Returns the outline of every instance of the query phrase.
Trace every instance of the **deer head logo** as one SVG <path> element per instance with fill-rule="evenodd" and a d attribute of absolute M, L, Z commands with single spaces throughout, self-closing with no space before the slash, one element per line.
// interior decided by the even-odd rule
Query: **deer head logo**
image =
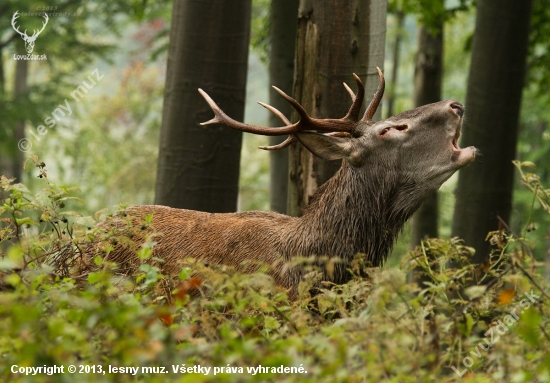
<path fill-rule="evenodd" d="M 42 27 L 39 31 L 35 30 L 31 36 L 27 36 L 26 31 L 21 33 L 16 25 L 16 19 L 19 18 L 18 11 L 16 11 L 12 18 L 11 24 L 14 30 L 19 34 L 20 34 L 25 43 L 25 49 L 29 54 L 33 52 L 35 42 L 38 36 L 44 29 L 47 24 L 49 19 L 46 13 L 44 15 L 45 23 L 44 21 Z"/>

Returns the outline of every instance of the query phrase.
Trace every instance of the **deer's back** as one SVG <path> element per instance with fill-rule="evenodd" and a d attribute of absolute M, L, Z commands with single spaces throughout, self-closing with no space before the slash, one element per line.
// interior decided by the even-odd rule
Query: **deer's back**
<path fill-rule="evenodd" d="M 165 274 L 177 274 L 183 265 L 182 261 L 190 256 L 207 264 L 225 264 L 240 267 L 244 261 L 257 261 L 270 265 L 275 265 L 270 272 L 278 284 L 289 287 L 289 282 L 284 279 L 281 272 L 284 262 L 284 238 L 287 231 L 291 229 L 296 219 L 291 217 L 271 212 L 254 211 L 237 213 L 210 213 L 153 205 L 130 207 L 125 213 L 136 223 L 144 222 L 147 215 L 152 215 L 151 223 L 138 238 L 132 238 L 139 245 L 144 241 L 147 234 L 155 233 L 153 240 L 157 243 L 153 248 L 153 256 L 165 260 L 159 265 Z M 109 259 L 118 263 L 121 269 L 130 268 L 137 263 L 136 248 L 117 245 Z"/>

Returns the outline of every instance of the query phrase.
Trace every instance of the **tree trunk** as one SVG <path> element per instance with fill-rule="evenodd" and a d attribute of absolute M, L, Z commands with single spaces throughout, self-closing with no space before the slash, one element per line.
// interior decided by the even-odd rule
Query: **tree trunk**
<path fill-rule="evenodd" d="M 386 94 L 387 104 L 387 117 L 393 116 L 395 112 L 394 107 L 396 96 L 396 89 L 398 78 L 398 72 L 400 61 L 400 51 L 401 43 L 403 35 L 403 28 L 405 16 L 404 12 L 400 10 L 395 12 L 396 23 L 396 27 L 397 31 L 393 47 L 392 60 L 392 69 L 388 83 Z"/>
<path fill-rule="evenodd" d="M 0 46 L 0 99 L 4 96 L 5 82 L 4 64 L 3 57 L 3 48 L 4 47 Z"/>
<path fill-rule="evenodd" d="M 467 245 L 472 246 L 476 249 L 475 262 L 481 263 L 486 260 L 490 250 L 490 244 L 484 240 L 488 232 L 498 229 L 498 216 L 506 222 L 510 219 L 514 171 L 511 162 L 515 156 L 518 128 L 518 123 L 526 62 L 531 5 L 531 0 L 503 0 L 496 2 L 489 0 L 478 0 L 477 5 L 477 14 L 466 100 L 466 118 L 464 122 L 462 146 L 475 145 L 484 155 L 470 166 L 460 171 L 457 191 L 452 234 L 464 239 Z"/>
<path fill-rule="evenodd" d="M 311 116 L 318 118 L 339 118 L 345 115 L 351 104 L 351 99 L 342 85 L 344 81 L 354 88 L 352 73 L 356 73 L 365 83 L 367 98 L 376 88 L 378 84 L 377 66 L 383 69 L 385 40 L 387 0 L 352 0 L 344 2 L 322 2 L 310 0 L 301 0 L 298 17 L 295 78 L 293 95 Z M 315 157 L 301 145 L 295 144 L 290 147 L 290 160 L 289 215 L 300 216 L 312 196 L 319 186 L 331 177 L 341 165 L 340 161 L 324 161 Z M 298 115 L 293 112 L 295 121 Z"/>
<path fill-rule="evenodd" d="M 5 97 L 4 90 L 5 92 L 5 80 L 4 69 L 3 52 L 3 47 L 0 47 L 0 102 L 4 103 Z M 7 149 L 6 145 L 10 144 L 5 142 L 0 142 L 0 176 L 4 175 L 8 176 L 7 166 L 6 161 Z M 5 137 L 6 133 L 4 132 L 0 132 L 1 137 Z"/>
<path fill-rule="evenodd" d="M 286 93 L 291 95 L 294 73 L 294 64 L 297 18 L 299 0 L 272 0 L 271 5 L 270 45 L 269 74 L 271 84 L 276 86 Z M 270 210 L 285 214 L 287 210 L 288 184 L 288 172 L 289 152 L 287 148 L 270 152 Z M 270 93 L 270 104 L 282 112 L 285 116 L 290 116 L 293 107 L 271 88 Z M 270 113 L 270 126 L 281 126 L 281 121 L 274 115 Z M 270 145 L 275 145 L 280 143 L 287 137 L 269 137 Z"/>
<path fill-rule="evenodd" d="M 424 25 L 419 25 L 417 34 L 418 46 L 415 62 L 414 87 L 414 108 L 441 100 L 443 65 L 443 21 L 436 26 L 429 30 Z M 412 228 L 411 249 L 420 244 L 421 240 L 428 238 L 433 238 L 438 237 L 438 192 L 435 191 L 426 199 L 414 215 L 412 222 Z"/>
<path fill-rule="evenodd" d="M 25 137 L 25 119 L 17 120 L 8 134 L 9 138 L 9 147 L 0 154 L 0 174 L 10 178 L 15 178 L 16 182 L 22 182 L 22 176 L 24 157 L 24 153 L 18 149 L 18 142 Z M 28 80 L 28 60 L 17 60 L 15 66 L 15 77 L 13 95 L 13 99 L 18 106 L 21 106 L 25 101 L 28 88 L 27 84 Z M 16 45 L 16 50 L 18 54 L 26 54 L 23 43 L 19 41 Z M 2 85 L 2 94 L 4 88 Z"/>
<path fill-rule="evenodd" d="M 158 162 L 155 199 L 155 204 L 212 212 L 230 212 L 236 210 L 238 189 L 239 165 L 242 133 L 220 125 L 199 126 L 199 122 L 209 121 L 213 115 L 205 100 L 197 93 L 197 88 L 203 88 L 230 117 L 242 121 L 244 112 L 251 0 L 209 0 L 197 1 L 175 0 L 173 6 L 172 21 Z"/>

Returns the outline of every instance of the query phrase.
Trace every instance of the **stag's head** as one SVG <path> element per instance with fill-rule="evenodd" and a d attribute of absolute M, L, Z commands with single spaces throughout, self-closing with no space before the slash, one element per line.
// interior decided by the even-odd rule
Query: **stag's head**
<path fill-rule="evenodd" d="M 41 30 L 34 30 L 32 36 L 28 36 L 26 33 L 27 29 L 23 32 L 19 32 L 19 27 L 16 26 L 16 21 L 19 16 L 17 10 L 13 15 L 11 23 L 14 30 L 21 36 L 25 43 L 25 48 L 28 54 L 33 52 L 35 42 L 38 36 L 44 29 L 48 22 L 49 18 L 45 12 L 44 17 L 45 21 L 44 21 Z"/>
<path fill-rule="evenodd" d="M 293 124 L 278 110 L 268 105 L 260 103 L 282 120 L 285 126 L 271 128 L 254 126 L 238 122 L 227 116 L 203 90 L 199 90 L 214 112 L 216 116 L 211 120 L 202 124 L 222 124 L 246 132 L 264 135 L 290 135 L 281 145 L 260 148 L 268 150 L 280 149 L 296 141 L 300 142 L 311 152 L 322 159 L 331 160 L 343 159 L 357 170 L 369 171 L 374 167 L 379 171 L 386 171 L 424 190 L 435 190 L 456 171 L 474 160 L 476 152 L 474 147 L 459 149 L 458 142 L 465 107 L 453 100 L 442 101 L 410 110 L 378 122 L 373 122 L 372 118 L 382 98 L 385 84 L 382 72 L 377 67 L 380 81 L 377 92 L 360 120 L 359 115 L 364 96 L 364 87 L 359 77 L 354 74 L 358 89 L 357 95 L 345 84 L 344 84 L 353 101 L 348 113 L 342 119 L 316 119 L 309 116 L 298 102 L 280 90 L 274 87 L 298 112 L 300 120 Z"/>

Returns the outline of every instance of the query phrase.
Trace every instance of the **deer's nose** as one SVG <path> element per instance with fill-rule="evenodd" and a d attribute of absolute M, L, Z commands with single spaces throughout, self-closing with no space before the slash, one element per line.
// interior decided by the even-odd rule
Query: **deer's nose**
<path fill-rule="evenodd" d="M 464 106 L 461 104 L 457 102 L 452 102 L 449 106 L 453 111 L 455 113 L 461 118 L 463 117 L 464 111 Z"/>

